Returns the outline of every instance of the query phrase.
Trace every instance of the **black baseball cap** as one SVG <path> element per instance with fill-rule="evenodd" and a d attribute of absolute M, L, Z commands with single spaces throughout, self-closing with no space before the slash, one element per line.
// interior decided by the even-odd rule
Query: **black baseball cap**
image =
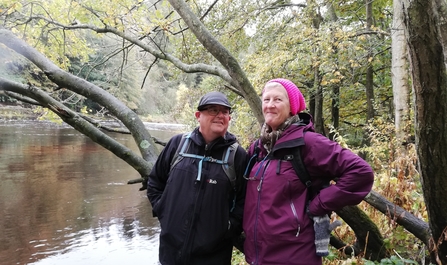
<path fill-rule="evenodd" d="M 231 106 L 228 101 L 227 97 L 223 93 L 215 91 L 205 94 L 200 100 L 197 109 L 200 111 L 205 109 L 207 105 L 219 105 L 227 107 L 231 110 Z"/>

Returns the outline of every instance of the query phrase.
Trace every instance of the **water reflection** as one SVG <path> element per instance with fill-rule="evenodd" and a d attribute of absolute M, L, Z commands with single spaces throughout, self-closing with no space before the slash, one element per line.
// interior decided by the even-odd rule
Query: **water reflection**
<path fill-rule="evenodd" d="M 103 227 L 81 231 L 76 234 L 69 235 L 65 240 L 67 245 L 61 246 L 64 250 L 47 248 L 47 251 L 42 251 L 42 254 L 51 256 L 43 260 L 33 263 L 34 264 L 107 264 L 118 264 L 141 263 L 156 264 L 156 258 L 158 254 L 158 237 L 144 235 L 144 231 L 127 231 L 122 226 L 124 220 L 116 219 L 109 222 L 105 222 Z M 133 222 L 129 225 L 134 226 L 136 222 Z"/>
<path fill-rule="evenodd" d="M 139 185 L 126 185 L 127 180 L 139 177 L 138 173 L 124 162 L 86 137 L 72 129 L 51 124 L 33 123 L 24 124 L 9 123 L 0 125 L 0 214 L 0 264 L 40 264 L 123 264 L 134 263 L 157 264 L 159 227 L 156 219 L 152 217 L 150 205 L 144 192 L 138 191 Z M 136 151 L 136 149 L 130 136 L 109 134 Z M 155 131 L 151 133 L 163 140 L 172 135 L 172 131 L 168 133 Z"/>

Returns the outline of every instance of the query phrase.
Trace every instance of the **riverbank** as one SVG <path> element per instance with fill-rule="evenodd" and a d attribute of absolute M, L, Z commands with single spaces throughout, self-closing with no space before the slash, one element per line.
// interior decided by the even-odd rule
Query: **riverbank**
<path fill-rule="evenodd" d="M 36 120 L 39 118 L 40 114 L 34 111 L 34 109 L 30 108 L 25 108 L 20 106 L 12 105 L 0 105 L 0 121 L 21 120 Z"/>
<path fill-rule="evenodd" d="M 21 106 L 13 105 L 0 105 L 0 122 L 17 121 L 38 121 L 43 115 L 42 111 L 37 111 L 33 108 L 26 108 Z M 187 128 L 185 125 L 166 122 L 150 121 L 146 121 L 142 118 L 143 122 L 148 130 L 157 130 L 168 131 L 181 132 L 186 130 Z M 102 120 L 101 122 L 108 126 L 117 127 L 121 127 L 121 124 L 115 120 Z"/>

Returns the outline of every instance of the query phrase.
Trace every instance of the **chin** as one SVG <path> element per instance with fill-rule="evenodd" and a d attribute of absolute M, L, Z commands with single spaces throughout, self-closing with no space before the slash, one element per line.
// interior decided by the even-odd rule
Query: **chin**
<path fill-rule="evenodd" d="M 221 135 L 225 134 L 226 130 L 226 127 L 222 125 L 217 125 L 219 126 L 214 126 L 212 129 L 213 132 L 217 134 L 223 134 Z"/>
<path fill-rule="evenodd" d="M 276 121 L 276 119 L 267 119 L 266 118 L 265 123 L 270 126 L 275 125 L 279 122 Z"/>

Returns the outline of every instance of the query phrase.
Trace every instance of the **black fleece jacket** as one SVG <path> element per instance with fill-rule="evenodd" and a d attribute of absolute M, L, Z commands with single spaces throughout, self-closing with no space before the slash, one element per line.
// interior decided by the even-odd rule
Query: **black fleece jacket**
<path fill-rule="evenodd" d="M 154 216 L 158 217 L 161 226 L 159 258 L 162 265 L 179 264 L 198 264 L 231 265 L 232 239 L 242 233 L 242 221 L 245 193 L 245 182 L 243 175 L 247 160 L 246 150 L 239 146 L 236 152 L 234 161 L 237 178 L 235 191 L 223 169 L 221 164 L 203 161 L 201 167 L 201 174 L 198 178 L 200 159 L 185 157 L 170 170 L 171 163 L 181 139 L 182 133 L 171 138 L 159 156 L 149 176 L 148 181 L 147 195 L 152 205 Z M 225 137 L 220 137 L 207 145 L 197 127 L 191 134 L 190 138 L 191 142 L 187 153 L 203 156 L 210 156 L 216 159 L 221 159 L 228 146 L 234 143 L 236 139 L 234 135 L 227 132 Z"/>

